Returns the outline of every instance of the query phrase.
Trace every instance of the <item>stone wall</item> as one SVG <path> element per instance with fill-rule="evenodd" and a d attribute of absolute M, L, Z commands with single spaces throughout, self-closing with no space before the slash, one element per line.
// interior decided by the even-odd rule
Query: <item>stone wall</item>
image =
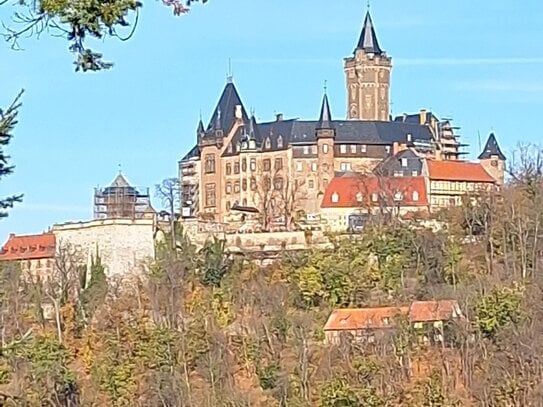
<path fill-rule="evenodd" d="M 153 259 L 155 254 L 154 246 L 154 220 L 140 219 L 136 220 L 126 219 L 107 219 L 63 224 L 53 226 L 52 231 L 55 234 L 58 248 L 62 248 L 63 245 L 69 245 L 80 250 L 82 258 L 90 265 L 91 257 L 98 251 L 100 255 L 108 277 L 119 276 L 124 276 L 141 273 L 143 266 L 149 259 Z"/>

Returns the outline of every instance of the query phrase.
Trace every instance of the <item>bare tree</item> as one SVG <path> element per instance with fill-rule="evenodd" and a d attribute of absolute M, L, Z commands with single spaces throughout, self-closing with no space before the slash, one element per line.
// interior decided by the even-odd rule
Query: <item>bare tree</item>
<path fill-rule="evenodd" d="M 156 185 L 156 192 L 155 190 L 156 197 L 160 199 L 162 204 L 169 212 L 170 229 L 172 244 L 172 248 L 174 248 L 176 244 L 175 222 L 176 218 L 176 211 L 179 207 L 180 203 L 180 195 L 181 191 L 179 179 L 174 177 L 175 178 L 166 178 L 161 183 Z"/>

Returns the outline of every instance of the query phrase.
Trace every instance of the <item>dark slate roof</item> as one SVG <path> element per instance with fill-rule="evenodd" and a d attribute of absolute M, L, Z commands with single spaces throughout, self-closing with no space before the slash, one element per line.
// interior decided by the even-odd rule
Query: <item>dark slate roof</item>
<path fill-rule="evenodd" d="M 122 192 L 125 195 L 131 195 L 135 196 L 139 194 L 136 189 L 130 185 L 124 176 L 120 172 L 109 187 L 104 189 L 102 193 L 104 195 L 115 195 Z"/>
<path fill-rule="evenodd" d="M 367 53 L 382 54 L 383 52 L 379 45 L 371 17 L 369 11 L 368 11 L 366 15 L 362 31 L 357 45 L 357 49 L 363 49 Z"/>
<path fill-rule="evenodd" d="M 196 145 L 179 161 L 185 161 L 190 159 L 191 158 L 199 157 L 199 153 L 200 154 L 198 146 Z"/>
<path fill-rule="evenodd" d="M 203 123 L 201 119 L 200 118 L 197 129 L 197 134 L 201 134 L 205 132 Z"/>
<path fill-rule="evenodd" d="M 484 148 L 482 152 L 478 158 L 479 160 L 484 159 L 490 159 L 492 156 L 496 156 L 500 159 L 505 161 L 506 159 L 498 144 L 494 133 L 491 133 L 489 136 Z"/>
<path fill-rule="evenodd" d="M 415 124 L 420 124 L 420 113 L 415 113 L 417 114 L 405 114 L 400 116 L 396 116 L 394 119 L 395 122 L 401 122 Z M 436 122 L 439 122 L 439 119 L 431 112 L 426 112 L 426 119 L 425 124 L 431 125 L 431 119 L 434 118 Z"/>
<path fill-rule="evenodd" d="M 426 126 L 400 122 L 370 121 L 365 121 L 346 120 L 342 121 L 333 121 L 332 124 L 336 132 L 336 143 L 359 144 L 391 144 L 395 142 L 403 143 L 407 143 L 407 134 L 410 133 L 412 142 L 430 142 L 432 139 L 431 130 Z M 290 142 L 295 144 L 314 143 L 316 140 L 315 132 L 319 122 L 311 121 L 293 121 L 292 130 L 290 137 Z"/>
<path fill-rule="evenodd" d="M 379 164 L 377 166 L 374 171 L 376 175 L 393 176 L 397 172 L 402 172 L 404 176 L 412 176 L 413 172 L 416 171 L 418 176 L 422 174 L 422 166 L 423 164 L 421 158 L 415 152 L 410 149 L 400 151 L 400 152 L 393 156 L 387 158 Z M 402 166 L 402 159 L 407 159 L 407 166 Z"/>
<path fill-rule="evenodd" d="M 325 94 L 323 98 L 320 114 L 318 123 L 317 128 L 320 129 L 332 129 L 332 119 L 328 98 L 326 94 Z"/>
<path fill-rule="evenodd" d="M 212 130 L 220 129 L 227 131 L 231 129 L 235 121 L 235 113 L 236 105 L 242 105 L 242 117 L 244 122 L 248 122 L 248 116 L 236 88 L 233 82 L 229 81 L 226 85 L 219 100 L 207 127 L 207 132 L 211 133 Z"/>

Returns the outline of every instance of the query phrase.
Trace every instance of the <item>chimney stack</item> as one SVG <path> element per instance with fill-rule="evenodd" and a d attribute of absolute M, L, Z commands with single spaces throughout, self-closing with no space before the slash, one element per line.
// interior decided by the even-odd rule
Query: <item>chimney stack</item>
<path fill-rule="evenodd" d="M 278 122 L 283 121 L 283 113 L 280 113 L 276 114 L 276 121 Z"/>
<path fill-rule="evenodd" d="M 425 126 L 427 118 L 427 113 L 425 109 L 421 109 L 420 112 L 420 124 Z"/>

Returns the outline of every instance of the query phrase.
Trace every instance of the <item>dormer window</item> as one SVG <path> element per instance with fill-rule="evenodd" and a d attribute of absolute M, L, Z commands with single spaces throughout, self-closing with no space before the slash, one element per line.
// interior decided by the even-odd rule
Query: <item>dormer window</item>
<path fill-rule="evenodd" d="M 407 158 L 403 158 L 402 157 L 401 162 L 402 167 L 406 167 L 408 166 L 408 162 Z"/>
<path fill-rule="evenodd" d="M 412 195 L 412 199 L 415 203 L 416 202 L 419 200 L 419 195 L 417 191 L 413 191 Z"/>
<path fill-rule="evenodd" d="M 411 142 L 412 140 L 412 135 L 411 133 L 407 133 L 406 137 L 408 142 Z"/>
<path fill-rule="evenodd" d="M 279 137 L 277 139 L 277 147 L 279 148 L 283 148 L 283 138 L 280 134 Z"/>
<path fill-rule="evenodd" d="M 377 202 L 378 200 L 378 194 L 376 193 L 372 193 L 371 197 L 372 201 L 373 202 Z"/>
<path fill-rule="evenodd" d="M 231 143 L 230 143 L 227 148 L 227 151 L 230 155 L 233 151 L 233 147 Z"/>
<path fill-rule="evenodd" d="M 334 192 L 331 197 L 332 204 L 333 203 L 338 203 L 339 201 L 339 194 L 336 192 Z"/>
<path fill-rule="evenodd" d="M 362 203 L 363 199 L 363 195 L 362 192 L 358 192 L 356 195 L 356 199 L 358 203 Z"/>
<path fill-rule="evenodd" d="M 271 149 L 271 142 L 269 137 L 267 137 L 265 141 L 265 149 Z"/>
<path fill-rule="evenodd" d="M 256 141 L 254 139 L 250 139 L 249 142 L 249 148 L 252 149 L 256 149 Z"/>
<path fill-rule="evenodd" d="M 397 201 L 401 201 L 403 198 L 403 194 L 399 191 L 394 194 L 394 200 Z"/>

